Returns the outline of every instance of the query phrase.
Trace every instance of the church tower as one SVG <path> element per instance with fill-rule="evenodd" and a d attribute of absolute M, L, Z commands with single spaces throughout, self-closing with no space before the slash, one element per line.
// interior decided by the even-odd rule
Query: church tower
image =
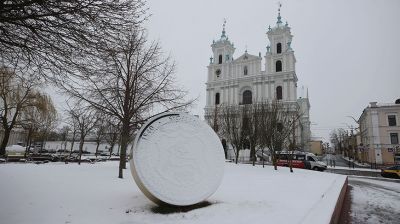
<path fill-rule="evenodd" d="M 211 45 L 213 55 L 210 59 L 210 63 L 208 67 L 208 76 L 207 83 L 220 81 L 229 77 L 230 71 L 230 66 L 233 60 L 233 55 L 235 51 L 234 45 L 229 39 L 225 32 L 226 21 L 224 21 L 221 36 L 216 42 L 215 39 Z M 213 89 L 209 93 L 206 100 L 208 105 L 216 105 L 220 103 L 222 96 Z"/>
<path fill-rule="evenodd" d="M 297 83 L 298 79 L 295 70 L 295 66 L 296 60 L 293 49 L 291 47 L 292 37 L 291 33 L 290 28 L 287 22 L 283 24 L 279 7 L 277 20 L 276 24 L 272 29 L 270 25 L 267 32 L 267 35 L 270 43 L 267 47 L 267 51 L 265 57 L 265 62 L 266 74 L 270 76 L 281 77 L 285 80 L 281 83 L 278 81 L 275 86 L 276 86 L 275 97 L 273 98 L 280 99 L 286 101 L 296 101 L 297 97 Z"/>

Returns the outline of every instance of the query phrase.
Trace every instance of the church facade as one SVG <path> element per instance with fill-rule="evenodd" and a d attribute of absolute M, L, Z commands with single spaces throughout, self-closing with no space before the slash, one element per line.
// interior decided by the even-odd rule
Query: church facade
<path fill-rule="evenodd" d="M 205 120 L 210 121 L 217 105 L 227 105 L 231 106 L 249 104 L 260 102 L 270 102 L 274 100 L 279 100 L 284 104 L 298 108 L 301 115 L 296 133 L 296 140 L 302 147 L 305 151 L 309 151 L 309 142 L 311 137 L 309 112 L 310 110 L 310 103 L 308 97 L 308 90 L 306 97 L 297 97 L 297 83 L 298 79 L 295 66 L 296 60 L 291 44 L 293 37 L 288 23 L 283 24 L 279 11 L 278 15 L 276 25 L 268 28 L 267 35 L 269 42 L 264 58 L 264 66 L 265 70 L 262 70 L 263 59 L 260 52 L 258 56 L 250 54 L 246 51 L 239 57 L 234 59 L 235 48 L 232 42 L 227 37 L 224 24 L 221 36 L 217 41 L 213 41 L 212 48 L 213 55 L 210 59 L 210 64 L 207 66 L 208 70 L 206 88 Z"/>

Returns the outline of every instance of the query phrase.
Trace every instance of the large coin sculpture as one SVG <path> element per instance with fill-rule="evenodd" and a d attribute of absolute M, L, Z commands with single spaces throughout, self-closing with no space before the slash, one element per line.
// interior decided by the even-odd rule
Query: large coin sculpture
<path fill-rule="evenodd" d="M 158 204 L 167 204 L 177 206 L 184 206 L 196 204 L 206 199 L 216 191 L 222 180 L 224 169 L 224 151 L 219 139 L 215 133 L 207 124 L 196 117 L 185 113 L 165 113 L 151 119 L 141 128 L 136 137 L 133 150 L 131 154 L 133 158 L 130 161 L 131 172 L 135 181 L 140 189 L 149 199 Z"/>

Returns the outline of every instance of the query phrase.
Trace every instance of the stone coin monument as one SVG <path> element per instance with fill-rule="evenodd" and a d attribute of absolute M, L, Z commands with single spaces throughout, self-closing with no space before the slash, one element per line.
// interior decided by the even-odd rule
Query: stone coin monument
<path fill-rule="evenodd" d="M 184 113 L 175 113 L 172 112 L 159 115 L 148 121 L 138 132 L 134 143 L 134 147 L 131 153 L 130 168 L 135 181 L 142 192 L 152 201 L 160 205 L 166 204 L 176 206 L 186 206 L 195 204 L 205 200 L 216 191 L 222 180 L 224 169 L 224 151 L 219 139 L 215 133 L 205 122 L 194 116 Z"/>

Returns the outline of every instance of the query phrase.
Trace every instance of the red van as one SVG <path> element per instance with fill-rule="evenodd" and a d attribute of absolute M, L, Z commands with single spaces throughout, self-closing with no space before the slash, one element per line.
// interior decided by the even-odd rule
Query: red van
<path fill-rule="evenodd" d="M 292 167 L 295 168 L 311 169 L 314 170 L 323 171 L 327 169 L 327 165 L 323 162 L 318 160 L 318 159 L 315 155 L 311 153 L 299 152 L 287 153 L 289 152 L 277 152 L 277 160 L 278 158 L 277 164 L 278 166 L 282 166 L 289 167 L 289 158 L 292 158 Z"/>
<path fill-rule="evenodd" d="M 300 168 L 305 169 L 306 167 L 304 160 L 305 162 L 306 155 L 299 154 L 293 153 L 295 154 L 290 154 L 283 152 L 279 152 L 281 153 L 277 153 L 277 164 L 278 166 L 282 166 L 289 167 L 289 159 L 291 156 L 292 160 L 292 167 L 295 168 Z"/>

